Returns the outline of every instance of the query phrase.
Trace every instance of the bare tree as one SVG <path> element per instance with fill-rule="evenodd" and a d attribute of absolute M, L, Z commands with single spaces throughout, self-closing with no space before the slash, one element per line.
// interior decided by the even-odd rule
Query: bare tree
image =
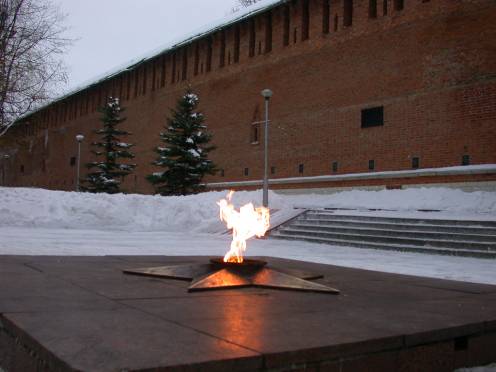
<path fill-rule="evenodd" d="M 240 9 L 248 7 L 262 0 L 236 0 L 236 2 L 231 11 L 233 13 L 234 13 L 240 10 Z"/>
<path fill-rule="evenodd" d="M 62 34 L 66 29 L 63 25 L 64 16 L 57 5 L 50 0 L 0 0 L 0 137 L 20 117 L 44 103 L 51 98 L 59 84 L 66 81 L 66 70 L 61 59 L 62 54 L 70 44 L 70 40 L 63 38 Z"/>

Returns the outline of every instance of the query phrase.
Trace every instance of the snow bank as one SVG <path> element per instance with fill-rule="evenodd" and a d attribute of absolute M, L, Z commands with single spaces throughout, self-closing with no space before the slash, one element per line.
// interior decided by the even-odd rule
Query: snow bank
<path fill-rule="evenodd" d="M 218 233 L 225 231 L 225 226 L 219 219 L 217 201 L 225 197 L 228 192 L 211 192 L 183 197 L 169 197 L 119 194 L 115 195 L 66 192 L 29 188 L 0 188 L 0 226 L 84 229 L 141 231 L 169 231 L 173 232 Z M 442 188 L 421 188 L 417 189 L 372 191 L 350 191 L 327 195 L 282 195 L 270 192 L 270 208 L 282 210 L 275 215 L 271 223 L 275 224 L 278 216 L 289 216 L 294 206 L 320 208 L 326 207 L 337 208 L 355 208 L 359 209 L 374 208 L 397 210 L 404 214 L 420 209 L 439 209 L 445 211 L 445 215 L 457 218 L 478 216 L 482 219 L 496 220 L 496 192 L 471 192 Z M 256 206 L 261 205 L 262 194 L 260 190 L 247 192 L 235 192 L 233 202 L 237 206 L 253 201 Z"/>
<path fill-rule="evenodd" d="M 0 188 L 0 226 L 4 226 L 83 229 L 144 231 L 159 231 L 213 233 L 225 231 L 225 226 L 219 219 L 219 208 L 216 202 L 226 197 L 227 192 L 209 192 L 197 195 L 182 197 L 171 197 L 115 194 L 117 195 L 52 191 L 30 188 Z M 251 201 L 257 205 L 261 205 L 261 192 L 236 192 L 232 202 L 238 207 Z M 270 194 L 273 208 L 283 208 L 283 199 L 272 193 Z"/>
<path fill-rule="evenodd" d="M 466 192 L 457 189 L 443 188 L 411 188 L 403 190 L 387 190 L 369 191 L 359 190 L 347 191 L 329 195 L 296 195 L 288 197 L 294 205 L 309 208 L 329 207 L 336 208 L 379 209 L 402 211 L 429 210 L 439 210 L 464 214 L 488 214 L 496 218 L 496 192 L 485 192 L 481 191 L 471 192 Z"/>

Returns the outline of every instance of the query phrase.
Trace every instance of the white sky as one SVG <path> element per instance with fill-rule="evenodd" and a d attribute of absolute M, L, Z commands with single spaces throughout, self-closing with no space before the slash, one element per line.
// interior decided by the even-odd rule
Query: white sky
<path fill-rule="evenodd" d="M 77 39 L 66 55 L 65 60 L 69 70 L 69 81 L 62 91 L 66 92 L 122 64 L 159 47 L 172 39 L 177 38 L 227 15 L 234 4 L 236 0 L 55 0 L 67 16 L 65 23 L 70 29 L 65 35 L 72 39 Z"/>

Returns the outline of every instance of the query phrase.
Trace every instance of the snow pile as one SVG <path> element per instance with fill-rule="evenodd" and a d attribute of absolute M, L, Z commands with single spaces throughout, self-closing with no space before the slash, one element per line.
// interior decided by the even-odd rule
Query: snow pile
<path fill-rule="evenodd" d="M 296 207 L 319 208 L 323 207 L 338 208 L 377 209 L 403 211 L 428 210 L 437 210 L 467 214 L 487 214 L 496 219 L 496 192 L 485 192 L 481 191 L 467 192 L 458 189 L 440 188 L 411 188 L 403 190 L 389 190 L 369 191 L 359 190 L 347 191 L 329 195 L 308 195 L 303 198 L 299 195 L 290 196 L 290 199 Z"/>
<path fill-rule="evenodd" d="M 219 218 L 219 209 L 217 202 L 226 196 L 228 192 L 211 192 L 183 197 L 175 196 L 170 197 L 120 194 L 112 195 L 54 191 L 26 188 L 0 188 L 0 226 L 33 227 L 79 229 L 118 230 L 139 231 L 158 231 L 212 233 L 224 232 L 226 228 Z M 238 207 L 249 202 L 253 202 L 257 205 L 261 205 L 261 192 L 236 192 L 232 202 Z M 271 201 L 274 208 L 284 208 L 282 198 L 271 193 Z"/>
<path fill-rule="evenodd" d="M 66 192 L 29 188 L 0 188 L 0 226 L 86 229 L 109 230 L 182 232 L 189 233 L 221 233 L 225 231 L 225 225 L 219 220 L 219 209 L 217 202 L 226 196 L 227 192 L 212 192 L 182 197 L 169 197 L 119 194 L 115 195 Z M 271 208 L 280 210 L 271 221 L 271 225 L 276 225 L 282 216 L 291 217 L 294 207 L 375 209 L 398 210 L 404 215 L 419 209 L 437 209 L 445 211 L 440 215 L 444 218 L 455 218 L 496 220 L 496 192 L 467 192 L 443 188 L 421 188 L 417 189 L 370 191 L 350 191 L 327 195 L 282 195 L 271 192 L 269 198 Z M 262 192 L 259 190 L 238 192 L 234 193 L 233 202 L 237 208 L 251 201 L 257 206 L 261 205 Z M 426 217 L 434 217 L 430 214 L 422 213 Z"/>

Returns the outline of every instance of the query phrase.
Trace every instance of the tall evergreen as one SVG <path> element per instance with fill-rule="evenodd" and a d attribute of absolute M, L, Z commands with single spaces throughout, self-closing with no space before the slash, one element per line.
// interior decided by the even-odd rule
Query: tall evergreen
<path fill-rule="evenodd" d="M 89 170 L 87 177 L 84 181 L 83 190 L 89 192 L 100 193 L 100 192 L 113 194 L 121 192 L 120 187 L 124 177 L 132 173 L 136 165 L 127 163 L 120 162 L 121 159 L 133 159 L 134 155 L 130 150 L 133 144 L 123 142 L 118 138 L 129 135 L 132 133 L 115 128 L 126 119 L 120 116 L 123 111 L 118 98 L 109 97 L 105 106 L 99 109 L 102 114 L 101 120 L 103 128 L 95 131 L 102 139 L 98 142 L 91 143 L 97 149 L 91 152 L 98 157 L 102 157 L 102 161 L 96 161 L 85 164 Z"/>
<path fill-rule="evenodd" d="M 157 192 L 163 195 L 185 195 L 202 191 L 204 187 L 201 182 L 205 174 L 215 174 L 215 165 L 207 158 L 210 151 L 215 148 L 209 144 L 212 135 L 206 132 L 203 113 L 196 111 L 199 101 L 198 96 L 189 90 L 178 100 L 176 109 L 171 110 L 171 118 L 167 119 L 166 131 L 159 134 L 164 146 L 155 147 L 155 152 L 159 155 L 153 164 L 164 169 L 148 176 L 147 180 L 153 184 Z"/>

